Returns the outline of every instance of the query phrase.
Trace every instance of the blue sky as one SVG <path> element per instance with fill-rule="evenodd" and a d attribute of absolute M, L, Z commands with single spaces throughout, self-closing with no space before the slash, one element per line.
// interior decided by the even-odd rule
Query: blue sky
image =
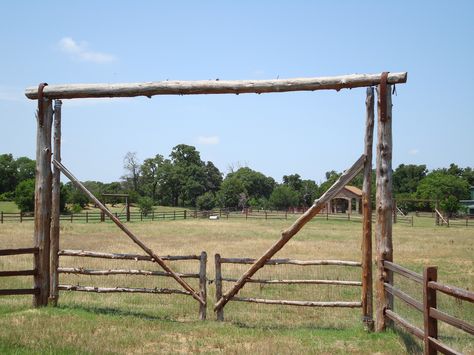
<path fill-rule="evenodd" d="M 408 84 L 397 86 L 397 96 L 393 97 L 394 168 L 400 163 L 427 164 L 430 169 L 447 166 L 452 162 L 464 167 L 474 165 L 474 71 L 474 46 L 473 1 L 338 1 L 116 1 L 2 1 L 0 5 L 0 153 L 35 157 L 35 102 L 26 99 L 23 94 L 25 88 L 44 81 L 51 84 L 216 79 L 264 79 L 407 71 Z M 248 166 L 280 180 L 284 174 L 298 173 L 304 178 L 322 181 L 327 170 L 343 170 L 351 165 L 363 151 L 365 88 L 337 92 L 195 96 L 184 97 L 158 96 L 151 99 L 144 98 L 103 100 L 65 100 L 63 106 L 63 162 L 81 180 L 117 181 L 123 173 L 122 160 L 127 151 L 136 152 L 141 160 L 158 154 L 167 156 L 175 145 L 183 143 L 196 146 L 203 160 L 211 160 L 225 173 L 230 166 Z"/>

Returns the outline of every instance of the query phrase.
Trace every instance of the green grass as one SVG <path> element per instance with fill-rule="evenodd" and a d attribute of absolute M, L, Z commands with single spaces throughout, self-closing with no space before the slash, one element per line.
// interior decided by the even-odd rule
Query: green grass
<path fill-rule="evenodd" d="M 58 308 L 31 309 L 31 296 L 0 297 L 0 353 L 191 353 L 223 353 L 238 354 L 252 352 L 262 354 L 341 353 L 364 353 L 396 354 L 421 351 L 420 344 L 402 332 L 368 333 L 363 330 L 359 309 L 324 309 L 272 306 L 230 302 L 225 309 L 225 322 L 215 322 L 212 310 L 215 289 L 212 283 L 208 287 L 208 321 L 198 321 L 198 304 L 192 298 L 183 296 L 128 294 L 93 294 L 61 292 Z M 280 231 L 290 224 L 290 220 L 256 220 L 234 219 L 214 221 L 189 219 L 184 221 L 134 222 L 127 225 L 159 255 L 199 254 L 204 249 L 208 254 L 208 278 L 214 279 L 214 254 L 219 253 L 224 257 L 258 257 L 279 237 Z M 394 260 L 418 272 L 426 265 L 439 265 L 439 281 L 474 290 L 474 229 L 437 227 L 415 223 L 415 227 L 399 224 L 394 227 Z M 289 257 L 297 259 L 323 259 L 360 260 L 361 224 L 356 222 L 318 220 L 309 223 L 276 257 Z M 63 222 L 61 228 L 61 248 L 117 252 L 143 253 L 111 223 L 89 224 Z M 253 297 L 300 300 L 359 300 L 361 291 L 356 287 L 316 286 L 266 286 L 262 288 L 254 284 L 247 284 L 239 295 Z M 346 280 L 360 280 L 360 271 L 356 268 L 319 266 L 311 267 L 266 266 L 255 275 L 260 278 L 326 278 Z M 104 276 L 100 277 L 61 275 L 61 283 L 102 286 L 156 287 L 178 288 L 172 279 L 141 276 Z M 99 269 L 124 268 L 156 270 L 157 266 L 142 262 L 63 257 L 60 265 Z M 0 226 L 0 244 L 2 248 L 31 246 L 33 222 L 4 224 Z M 468 353 L 474 346 L 472 338 L 443 325 L 440 329 L 443 339 L 456 349 Z M 474 306 L 440 298 L 440 303 L 445 311 L 474 323 Z M 31 255 L 0 258 L 0 270 L 25 269 L 31 266 Z M 1 278 L 1 287 L 31 287 L 31 277 Z M 182 272 L 198 272 L 197 261 L 171 262 L 172 269 Z M 249 266 L 225 264 L 222 273 L 228 277 L 239 277 Z M 395 310 L 419 326 L 419 315 L 396 302 Z M 396 278 L 394 283 L 420 300 L 420 292 L 415 286 Z M 187 279 L 196 288 L 196 279 Z M 228 289 L 232 284 L 226 283 L 223 289 Z"/>
<path fill-rule="evenodd" d="M 0 211 L 4 212 L 5 213 L 19 213 L 20 211 L 14 201 L 0 201 Z"/>

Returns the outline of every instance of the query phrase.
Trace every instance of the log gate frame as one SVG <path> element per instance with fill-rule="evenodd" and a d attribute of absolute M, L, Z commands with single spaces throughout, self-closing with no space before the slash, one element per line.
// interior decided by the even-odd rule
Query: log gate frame
<path fill-rule="evenodd" d="M 372 288 L 372 245 L 371 198 L 372 150 L 374 119 L 374 91 L 373 86 L 377 86 L 378 137 L 376 167 L 376 221 L 375 232 L 377 269 L 376 280 L 376 315 L 375 330 L 380 331 L 386 327 L 385 310 L 391 307 L 392 300 L 384 289 L 384 283 L 392 283 L 393 275 L 384 269 L 384 261 L 393 261 L 392 237 L 392 115 L 391 85 L 407 83 L 407 72 L 390 73 L 385 72 L 377 74 L 356 74 L 330 77 L 265 80 L 227 81 L 173 81 L 119 84 L 80 84 L 48 85 L 44 82 L 37 87 L 28 87 L 25 92 L 27 99 L 38 100 L 37 127 L 35 205 L 34 242 L 39 251 L 35 256 L 35 267 L 34 286 L 40 290 L 34 297 L 34 306 L 46 306 L 49 298 L 54 305 L 57 301 L 58 288 L 59 216 L 59 179 L 61 171 L 80 189 L 131 239 L 168 273 L 202 305 L 206 303 L 202 296 L 177 274 L 167 266 L 164 261 L 142 242 L 75 178 L 61 162 L 61 100 L 79 98 L 124 97 L 170 95 L 265 93 L 349 89 L 361 87 L 367 87 L 365 147 L 363 154 L 310 208 L 282 233 L 280 239 L 261 256 L 236 282 L 233 288 L 220 298 L 213 309 L 218 313 L 225 305 L 266 262 L 274 255 L 348 183 L 360 172 L 364 170 L 363 197 L 362 270 L 362 318 L 369 326 L 373 323 Z M 54 158 L 52 161 L 52 128 L 54 120 Z M 54 171 L 50 170 L 53 163 Z"/>

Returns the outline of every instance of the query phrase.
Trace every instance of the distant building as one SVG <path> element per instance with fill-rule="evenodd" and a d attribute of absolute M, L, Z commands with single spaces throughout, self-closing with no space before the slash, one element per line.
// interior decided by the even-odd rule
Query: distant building
<path fill-rule="evenodd" d="M 362 190 L 354 186 L 347 185 L 329 202 L 327 207 L 330 213 L 346 213 L 351 214 L 353 210 L 360 214 L 362 209 L 362 202 L 361 204 L 362 196 Z M 353 208 L 353 202 L 355 199 L 355 204 Z"/>
<path fill-rule="evenodd" d="M 467 207 L 467 214 L 472 215 L 474 215 L 474 186 L 471 186 L 470 189 L 470 199 L 468 200 L 460 200 L 460 202 L 463 206 Z"/>

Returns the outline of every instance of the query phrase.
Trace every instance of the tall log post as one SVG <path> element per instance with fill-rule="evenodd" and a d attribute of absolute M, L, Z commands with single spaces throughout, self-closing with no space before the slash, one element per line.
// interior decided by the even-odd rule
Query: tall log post
<path fill-rule="evenodd" d="M 393 284 L 393 272 L 384 270 L 384 261 L 393 261 L 392 230 L 392 135 L 392 112 L 391 89 L 391 85 L 378 85 L 378 135 L 376 165 L 376 226 L 375 230 L 377 271 L 376 284 L 376 316 L 375 331 L 383 331 L 387 325 L 385 314 L 385 309 L 392 309 L 393 301 L 393 297 L 385 292 L 384 283 Z"/>
<path fill-rule="evenodd" d="M 373 331 L 373 298 L 372 275 L 372 206 L 371 193 L 373 137 L 374 123 L 374 88 L 367 88 L 366 97 L 366 121 L 365 144 L 365 150 L 366 160 L 364 166 L 364 173 L 362 195 L 363 228 L 361 249 L 362 253 L 362 315 L 363 321 L 369 331 Z"/>
<path fill-rule="evenodd" d="M 437 319 L 430 316 L 430 308 L 437 308 L 437 299 L 436 290 L 432 289 L 427 286 L 430 281 L 437 281 L 437 267 L 425 267 L 423 275 L 423 303 L 424 325 L 424 355 L 437 355 L 437 350 L 429 340 L 429 338 L 438 339 L 438 328 Z"/>
<path fill-rule="evenodd" d="M 59 256 L 60 222 L 60 171 L 56 166 L 53 169 L 52 194 L 52 207 L 51 232 L 50 255 L 50 293 L 49 297 L 50 303 L 56 306 L 58 301 L 59 292 L 58 288 L 59 280 L 58 270 L 59 264 Z M 62 104 L 61 100 L 55 100 L 54 111 L 54 142 L 53 149 L 54 157 L 57 161 L 61 161 L 61 108 Z"/>
<path fill-rule="evenodd" d="M 33 302 L 34 307 L 46 306 L 48 301 L 50 278 L 49 272 L 50 254 L 50 236 L 51 214 L 52 183 L 51 160 L 51 134 L 53 114 L 52 101 L 48 99 L 40 99 L 41 110 L 38 110 L 37 119 L 36 172 L 35 196 L 34 233 L 34 246 L 38 247 L 39 251 L 34 258 L 35 268 L 37 272 L 34 277 L 34 287 L 39 289 L 39 293 L 35 295 Z"/>
<path fill-rule="evenodd" d="M 221 258 L 220 254 L 215 254 L 215 288 L 216 302 L 218 302 L 222 297 L 223 292 L 222 291 L 222 277 L 221 262 Z M 224 319 L 224 312 L 223 308 L 219 308 L 216 313 L 217 321 L 223 321 Z"/>
<path fill-rule="evenodd" d="M 199 316 L 200 320 L 206 320 L 207 298 L 207 290 L 206 283 L 207 279 L 206 276 L 207 258 L 207 254 L 204 250 L 200 255 L 200 259 L 199 282 L 199 287 L 200 295 L 204 303 L 200 303 L 199 306 Z"/>

